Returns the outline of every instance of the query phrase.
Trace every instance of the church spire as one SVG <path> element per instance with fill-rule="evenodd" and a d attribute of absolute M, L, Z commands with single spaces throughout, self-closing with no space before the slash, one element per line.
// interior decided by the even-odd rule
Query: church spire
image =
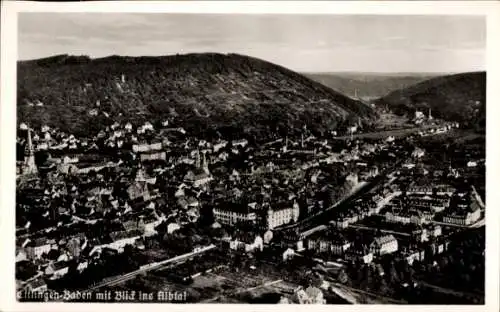
<path fill-rule="evenodd" d="M 202 169 L 203 169 L 205 173 L 209 174 L 208 163 L 206 157 L 206 152 L 203 152 L 202 159 Z"/>
<path fill-rule="evenodd" d="M 196 152 L 195 160 L 195 164 L 196 168 L 199 168 L 197 169 L 201 168 L 201 165 L 200 152 L 198 149 Z"/>
<path fill-rule="evenodd" d="M 26 156 L 30 156 L 35 154 L 34 153 L 32 142 L 31 133 L 31 129 L 28 128 L 27 139 L 26 154 Z"/>
<path fill-rule="evenodd" d="M 32 129 L 28 127 L 27 142 L 27 143 L 25 151 L 25 160 L 23 172 L 25 174 L 37 174 L 38 172 L 35 162 L 34 150 L 32 142 L 31 133 Z"/>
<path fill-rule="evenodd" d="M 144 171 L 142 168 L 143 167 L 139 167 L 136 173 L 135 181 L 139 182 L 140 181 L 146 181 L 146 179 Z"/>

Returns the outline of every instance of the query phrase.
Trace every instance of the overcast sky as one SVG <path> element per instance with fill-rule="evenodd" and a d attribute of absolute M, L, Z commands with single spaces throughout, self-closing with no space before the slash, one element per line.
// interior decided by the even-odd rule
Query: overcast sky
<path fill-rule="evenodd" d="M 179 53 L 204 52 L 239 53 L 264 59 L 300 72 L 326 72 L 349 71 L 374 72 L 456 72 L 485 70 L 486 25 L 484 17 L 462 16 L 415 16 L 295 15 L 216 15 L 184 14 L 72 13 L 20 13 L 19 20 L 18 54 L 21 60 L 45 57 L 57 54 L 72 54 L 99 57 L 116 54 L 133 56 L 146 55 L 167 55 Z"/>

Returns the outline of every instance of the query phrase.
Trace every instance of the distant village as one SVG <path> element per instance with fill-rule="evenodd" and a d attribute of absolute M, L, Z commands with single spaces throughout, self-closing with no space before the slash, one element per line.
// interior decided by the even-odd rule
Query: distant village
<path fill-rule="evenodd" d="M 462 165 L 435 166 L 425 150 L 407 137 L 388 136 L 378 139 L 359 139 L 355 135 L 363 130 L 355 126 L 348 130 L 348 139 L 336 139 L 336 132 L 320 139 L 304 128 L 300 137 L 284 137 L 257 145 L 245 138 L 208 141 L 196 138 L 169 119 L 157 124 L 134 125 L 130 122 L 115 122 L 92 137 L 78 137 L 46 125 L 36 129 L 22 122 L 18 132 L 17 192 L 16 203 L 16 277 L 18 290 L 42 293 L 52 289 L 71 289 L 81 291 L 116 285 L 128 274 L 151 272 L 167 266 L 168 278 L 177 283 L 193 283 L 199 275 L 228 270 L 242 270 L 250 277 L 263 275 L 259 270 L 273 262 L 275 267 L 292 266 L 297 271 L 319 266 L 323 270 L 321 282 L 302 282 L 301 277 L 289 282 L 294 285 L 289 292 L 281 292 L 280 303 L 325 303 L 328 296 L 350 297 L 339 293 L 336 284 L 346 284 L 364 270 L 375 276 L 389 276 L 394 263 L 415 268 L 418 263 L 434 263 L 437 257 L 453 247 L 455 235 L 484 225 L 485 204 L 473 185 L 461 182 L 463 177 L 484 167 L 484 159 L 471 157 Z M 436 126 L 424 128 L 410 137 L 423 137 L 455 131 L 459 124 L 442 122 Z M 405 277 L 389 281 L 401 288 L 413 287 L 417 278 Z M 433 119 L 430 110 L 426 115 L 417 111 L 413 122 L 418 125 Z M 188 266 L 182 260 L 199 259 Z"/>

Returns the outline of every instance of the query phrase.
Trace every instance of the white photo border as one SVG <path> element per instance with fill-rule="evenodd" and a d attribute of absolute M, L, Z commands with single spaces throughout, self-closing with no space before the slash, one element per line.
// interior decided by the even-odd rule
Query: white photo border
<path fill-rule="evenodd" d="M 210 309 L 221 311 L 267 311 L 271 309 L 279 311 L 291 310 L 305 311 L 311 307 L 299 305 L 282 305 L 220 304 L 216 305 L 198 304 L 138 304 L 60 303 L 20 303 L 15 300 L 14 260 L 15 242 L 14 208 L 15 204 L 15 144 L 16 122 L 16 72 L 17 50 L 17 15 L 21 12 L 87 12 L 168 13 L 277 14 L 300 14 L 425 15 L 470 15 L 485 16 L 487 21 L 487 144 L 486 209 L 486 272 L 485 305 L 477 306 L 457 306 L 409 305 L 404 307 L 393 305 L 334 305 L 314 306 L 316 311 L 328 311 L 332 309 L 344 311 L 400 311 L 401 309 L 431 311 L 444 309 L 462 311 L 499 311 L 499 219 L 500 192 L 495 192 L 496 180 L 500 178 L 500 166 L 496 160 L 500 160 L 499 144 L 500 122 L 495 120 L 500 114 L 500 44 L 500 3 L 496 1 L 298 1 L 151 1 L 99 1 L 59 3 L 53 2 L 3 1 L 1 12 L 1 53 L 0 160 L 0 234 L 0 273 L 2 278 L 0 294 L 0 311 L 85 311 L 115 308 L 125 312 L 138 309 L 180 311 L 187 309 L 203 311 Z"/>

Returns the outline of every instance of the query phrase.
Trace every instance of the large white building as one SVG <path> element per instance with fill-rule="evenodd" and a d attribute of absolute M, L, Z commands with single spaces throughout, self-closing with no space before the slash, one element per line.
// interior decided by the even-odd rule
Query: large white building
<path fill-rule="evenodd" d="M 286 204 L 274 207 L 270 207 L 268 210 L 266 220 L 267 227 L 270 229 L 273 229 L 279 226 L 293 222 L 297 222 L 299 217 L 299 213 L 300 211 L 298 203 L 296 201 L 291 205 Z"/>
<path fill-rule="evenodd" d="M 162 149 L 162 144 L 161 142 L 158 142 L 150 144 L 145 143 L 139 144 L 134 144 L 132 147 L 133 152 L 137 153 L 140 152 L 147 152 L 158 151 Z"/>
<path fill-rule="evenodd" d="M 453 214 L 445 215 L 443 218 L 443 222 L 446 223 L 454 224 L 459 225 L 470 225 L 476 222 L 480 219 L 481 215 L 481 211 L 479 210 L 474 210 L 476 211 L 471 211 L 461 214 Z"/>
<path fill-rule="evenodd" d="M 459 225 L 470 225 L 478 221 L 481 217 L 481 210 L 480 205 L 477 198 L 470 194 L 467 196 L 462 198 L 452 207 L 448 213 L 443 216 L 443 222 L 448 223 Z"/>
<path fill-rule="evenodd" d="M 258 214 L 255 208 L 251 204 L 246 206 L 239 204 L 219 206 L 213 209 L 214 216 L 217 221 L 223 224 L 233 225 L 240 222 L 262 222 L 269 230 L 291 222 L 297 222 L 299 217 L 299 206 L 295 201 L 293 204 L 285 203 L 274 206 L 270 205 L 266 213 Z"/>
<path fill-rule="evenodd" d="M 242 207 L 241 205 L 235 204 L 234 206 L 214 207 L 213 212 L 214 216 L 217 221 L 222 224 L 233 225 L 242 222 L 256 222 L 257 218 L 256 212 L 249 207 Z"/>
<path fill-rule="evenodd" d="M 387 236 L 383 236 L 375 238 L 373 242 L 370 245 L 370 251 L 375 255 L 381 255 L 393 253 L 397 251 L 398 249 L 398 243 L 394 236 L 392 235 L 385 235 Z"/>
<path fill-rule="evenodd" d="M 418 224 L 422 224 L 430 222 L 435 214 L 427 213 L 413 209 L 407 211 L 401 210 L 397 210 L 387 211 L 385 215 L 386 222 L 407 224 L 409 223 Z"/>
<path fill-rule="evenodd" d="M 140 160 L 143 161 L 149 161 L 162 160 L 166 160 L 166 152 L 162 151 L 158 152 L 140 153 Z"/>
<path fill-rule="evenodd" d="M 317 252 L 330 252 L 336 255 L 343 255 L 350 246 L 351 248 L 351 243 L 342 237 L 334 237 L 327 235 L 321 235 L 315 238 L 311 238 L 307 240 L 307 247 L 309 250 L 313 250 Z"/>

